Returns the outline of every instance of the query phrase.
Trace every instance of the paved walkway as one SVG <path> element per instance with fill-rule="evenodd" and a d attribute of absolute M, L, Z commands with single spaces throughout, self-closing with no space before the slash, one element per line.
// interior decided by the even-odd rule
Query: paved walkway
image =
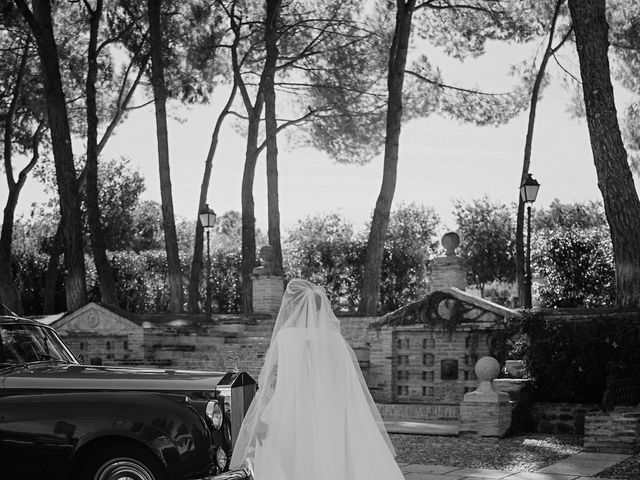
<path fill-rule="evenodd" d="M 453 467 L 438 465 L 406 464 L 399 464 L 404 475 L 406 480 L 537 480 L 593 480 L 596 474 L 616 464 L 629 457 L 628 455 L 621 455 L 584 452 L 574 455 L 542 469 L 536 472 L 515 472 L 496 470 Z"/>
<path fill-rule="evenodd" d="M 384 420 L 385 427 L 388 433 L 393 433 L 419 435 L 455 436 L 458 436 L 460 428 L 460 423 L 451 421 L 427 420 L 416 421 L 414 420 Z"/>

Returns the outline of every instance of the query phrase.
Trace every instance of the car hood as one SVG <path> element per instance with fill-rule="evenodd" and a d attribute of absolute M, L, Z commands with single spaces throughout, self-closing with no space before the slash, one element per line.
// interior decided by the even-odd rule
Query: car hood
<path fill-rule="evenodd" d="M 6 390 L 78 391 L 116 390 L 177 392 L 213 392 L 224 373 L 218 372 L 173 370 L 102 366 L 94 366 L 74 364 L 55 364 L 40 363 L 18 368 L 6 373 L 0 373 L 0 384 Z"/>

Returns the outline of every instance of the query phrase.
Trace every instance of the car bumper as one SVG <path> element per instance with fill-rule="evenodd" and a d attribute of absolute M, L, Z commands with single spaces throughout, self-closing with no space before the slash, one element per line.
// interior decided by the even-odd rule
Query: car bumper
<path fill-rule="evenodd" d="M 203 477 L 198 480 L 254 480 L 250 470 L 247 467 L 242 469 L 228 471 L 214 476 L 209 476 Z"/>

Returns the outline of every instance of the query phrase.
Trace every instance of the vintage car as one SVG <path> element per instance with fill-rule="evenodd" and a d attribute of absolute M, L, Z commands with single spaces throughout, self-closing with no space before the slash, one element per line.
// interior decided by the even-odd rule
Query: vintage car
<path fill-rule="evenodd" d="M 67 480 L 106 480 L 243 479 L 251 477 L 248 470 L 227 471 L 232 447 L 230 417 L 225 413 L 223 399 L 216 388 L 224 373 L 82 365 L 53 329 L 36 321 L 13 317 L 0 317 L 0 478 L 10 480 L 28 479 Z"/>

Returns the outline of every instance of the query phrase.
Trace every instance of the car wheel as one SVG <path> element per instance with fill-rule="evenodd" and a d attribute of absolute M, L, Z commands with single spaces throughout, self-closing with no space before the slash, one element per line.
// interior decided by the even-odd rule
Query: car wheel
<path fill-rule="evenodd" d="M 151 453 L 137 446 L 128 445 L 126 446 L 114 446 L 88 452 L 78 471 L 77 480 L 167 480 L 164 468 L 160 461 Z"/>

